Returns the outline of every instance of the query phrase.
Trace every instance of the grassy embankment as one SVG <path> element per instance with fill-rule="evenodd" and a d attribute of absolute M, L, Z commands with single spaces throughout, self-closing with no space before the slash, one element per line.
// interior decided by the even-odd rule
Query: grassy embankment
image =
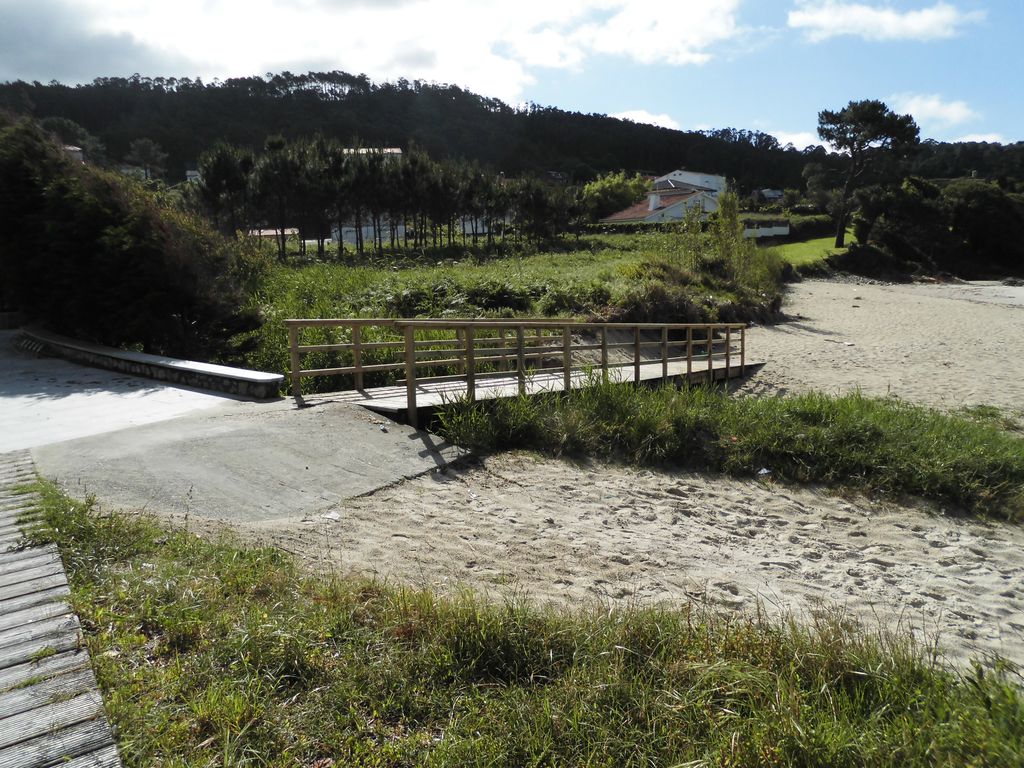
<path fill-rule="evenodd" d="M 557 455 L 584 455 L 647 464 L 665 464 L 750 477 L 766 468 L 774 479 L 790 482 L 811 482 L 896 497 L 907 494 L 928 498 L 973 514 L 988 514 L 1014 519 L 1024 514 L 1024 439 L 1006 429 L 987 412 L 962 416 L 946 414 L 894 400 L 851 395 L 840 397 L 810 394 L 778 398 L 731 398 L 721 391 L 704 388 L 635 389 L 626 385 L 596 383 L 570 394 L 451 404 L 439 415 L 441 435 L 459 444 L 488 450 L 526 448 Z"/>
<path fill-rule="evenodd" d="M 1015 673 L 1001 665 L 956 674 L 902 640 L 862 633 L 839 616 L 808 626 L 712 615 L 695 606 L 569 613 L 544 611 L 512 598 L 502 606 L 471 597 L 445 601 L 431 595 L 352 579 L 314 579 L 302 575 L 291 560 L 272 549 L 242 549 L 163 529 L 144 516 L 100 515 L 44 486 L 44 524 L 37 537 L 57 541 L 70 575 L 74 599 L 127 766 L 254 766 L 565 765 L 908 766 L 963 765 L 1019 766 L 1023 759 L 1024 703 Z"/>
<path fill-rule="evenodd" d="M 604 319 L 610 321 L 649 321 L 682 322 L 770 320 L 780 307 L 782 262 L 771 251 L 736 247 L 731 257 L 721 257 L 711 234 L 678 232 L 586 237 L 577 249 L 562 252 L 484 257 L 467 255 L 458 260 L 422 262 L 405 258 L 367 259 L 367 266 L 323 264 L 275 267 L 253 300 L 266 320 L 247 363 L 257 369 L 273 371 L 288 370 L 287 335 L 281 320 L 290 317 L 487 317 L 542 316 Z M 307 359 L 311 369 L 348 364 L 346 359 L 329 353 L 312 353 Z M 308 330 L 309 343 L 340 341 L 329 330 Z M 384 362 L 370 355 L 363 359 L 365 363 Z M 311 382 L 313 386 L 329 386 L 330 382 Z"/>

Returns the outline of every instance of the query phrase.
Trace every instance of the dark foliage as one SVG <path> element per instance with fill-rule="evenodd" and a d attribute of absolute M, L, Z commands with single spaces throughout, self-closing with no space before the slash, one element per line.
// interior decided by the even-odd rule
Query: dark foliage
<path fill-rule="evenodd" d="M 833 199 L 833 212 L 836 230 L 835 248 L 843 248 L 851 211 L 851 200 L 856 189 L 864 183 L 864 175 L 870 168 L 892 164 L 910 152 L 919 143 L 919 129 L 911 116 L 894 114 L 883 102 L 875 100 L 852 101 L 840 111 L 823 110 L 819 114 L 818 135 L 842 153 L 846 159 L 841 190 Z"/>
<path fill-rule="evenodd" d="M 0 219 L 6 223 L 0 235 L 0 263 L 5 301 L 16 305 L 32 319 L 60 332 L 114 346 L 135 346 L 154 353 L 225 358 L 232 356 L 231 336 L 258 326 L 258 318 L 240 312 L 249 282 L 259 273 L 259 258 L 209 230 L 202 221 L 162 203 L 150 189 L 129 179 L 70 161 L 38 126 L 27 120 L 0 121 Z"/>
<path fill-rule="evenodd" d="M 1019 195 L 1007 193 L 995 184 L 974 179 L 959 179 L 941 186 L 912 176 L 897 186 L 874 186 L 860 190 L 857 196 L 859 212 L 854 222 L 855 235 L 861 246 L 852 248 L 848 254 L 832 258 L 831 263 L 836 268 L 887 279 L 919 273 L 952 275 L 973 278 L 1024 274 L 1024 245 L 1020 236 L 1024 228 L 1024 203 Z"/>
<path fill-rule="evenodd" d="M 710 170 L 735 180 L 738 189 L 797 186 L 808 154 L 780 146 L 774 137 L 759 132 L 730 129 L 702 132 L 683 132 L 592 114 L 573 113 L 532 104 L 522 109 L 448 85 L 404 81 L 376 84 L 363 75 L 332 72 L 297 74 L 286 72 L 265 77 L 232 78 L 221 82 L 157 77 L 101 78 L 80 86 L 18 82 L 0 83 L 0 102 L 41 117 L 58 116 L 75 121 L 105 141 L 110 157 L 126 157 L 132 141 L 146 136 L 168 152 L 167 170 L 170 180 L 183 179 L 185 169 L 194 167 L 200 155 L 219 141 L 258 150 L 268 135 L 280 134 L 289 139 L 318 133 L 355 145 L 419 147 L 437 159 L 473 159 L 491 171 L 517 176 L 556 170 L 569 174 L 574 183 L 587 182 L 601 173 L 620 170 L 661 173 L 680 166 Z"/>

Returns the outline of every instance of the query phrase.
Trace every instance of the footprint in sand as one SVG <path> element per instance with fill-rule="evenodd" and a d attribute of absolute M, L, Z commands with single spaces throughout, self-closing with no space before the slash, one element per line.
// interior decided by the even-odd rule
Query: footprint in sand
<path fill-rule="evenodd" d="M 887 569 L 895 566 L 895 562 L 886 561 L 875 557 L 871 557 L 873 558 L 868 558 L 865 562 Z"/>

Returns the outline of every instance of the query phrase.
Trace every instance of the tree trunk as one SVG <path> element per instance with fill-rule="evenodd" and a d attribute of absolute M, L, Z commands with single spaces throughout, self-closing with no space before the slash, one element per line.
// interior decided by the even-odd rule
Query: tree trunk
<path fill-rule="evenodd" d="M 846 224 L 846 219 L 845 206 L 837 226 L 837 228 L 834 245 L 834 248 L 839 249 L 845 247 Z"/>
<path fill-rule="evenodd" d="M 858 167 L 854 159 L 846 178 L 839 203 L 839 209 L 837 213 L 836 232 L 834 247 L 838 249 L 845 247 L 845 239 L 847 220 L 849 213 L 849 201 L 854 180 L 859 173 Z"/>

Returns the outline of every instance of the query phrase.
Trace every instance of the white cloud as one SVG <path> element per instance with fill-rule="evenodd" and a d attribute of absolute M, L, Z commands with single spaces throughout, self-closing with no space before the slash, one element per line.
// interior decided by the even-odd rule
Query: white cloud
<path fill-rule="evenodd" d="M 680 130 L 681 126 L 677 121 L 667 114 L 656 114 L 643 110 L 630 110 L 609 115 L 612 117 L 631 121 L 637 123 L 649 124 L 676 130 Z"/>
<path fill-rule="evenodd" d="M 628 0 L 618 3 L 607 3 L 618 7 L 610 17 L 580 27 L 573 36 L 581 45 L 595 52 L 626 56 L 644 64 L 703 64 L 711 58 L 708 48 L 715 44 L 732 38 L 738 34 L 737 15 L 739 0 L 716 0 L 712 3 L 701 0 L 682 0 L 654 5 L 644 0 Z"/>
<path fill-rule="evenodd" d="M 941 128 L 959 125 L 976 119 L 981 116 L 962 100 L 944 101 L 940 95 L 928 94 L 901 93 L 893 95 L 890 100 L 896 112 L 911 114 L 920 125 Z"/>
<path fill-rule="evenodd" d="M 804 131 L 799 132 L 771 131 L 770 133 L 776 138 L 783 147 L 791 143 L 797 150 L 802 150 L 809 146 L 813 146 L 824 145 L 825 143 L 821 141 L 815 133 Z"/>
<path fill-rule="evenodd" d="M 954 37 L 966 25 L 985 19 L 985 11 L 962 11 L 947 2 L 937 2 L 933 5 L 915 10 L 899 11 L 886 4 L 882 5 L 842 0 L 798 0 L 797 8 L 788 13 L 788 27 L 802 29 L 810 42 L 819 42 L 838 36 L 854 36 L 873 41 L 913 40 L 926 41 Z"/>
<path fill-rule="evenodd" d="M 521 0 L 511 5 L 503 0 L 180 0 L 172 4 L 147 0 L 66 0 L 71 14 L 96 34 L 122 35 L 140 45 L 194 62 L 204 78 L 249 75 L 279 70 L 338 69 L 367 74 L 377 80 L 403 78 L 454 83 L 515 104 L 543 68 L 577 68 L 593 55 L 618 55 L 643 64 L 685 65 L 706 63 L 716 45 L 742 34 L 737 19 L 740 0 L 679 0 L 654 7 L 644 0 Z M 194 71 L 161 74 L 198 74 Z"/>
<path fill-rule="evenodd" d="M 1004 136 L 998 133 L 975 133 L 963 136 L 954 140 L 957 142 L 975 142 L 998 143 L 1003 144 L 1008 143 Z"/>

